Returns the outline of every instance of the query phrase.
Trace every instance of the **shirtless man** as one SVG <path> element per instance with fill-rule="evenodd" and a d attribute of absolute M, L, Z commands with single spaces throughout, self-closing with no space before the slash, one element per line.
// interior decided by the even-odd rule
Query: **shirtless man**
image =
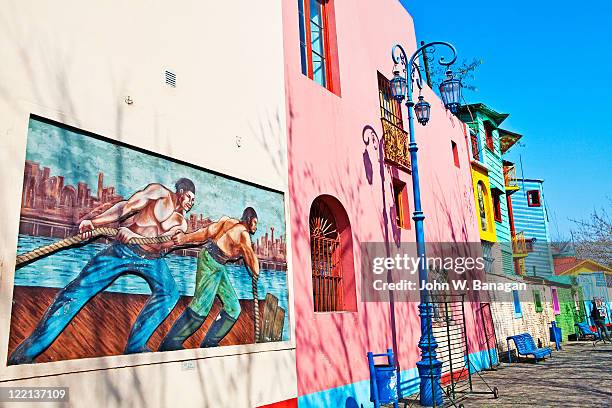
<path fill-rule="evenodd" d="M 175 183 L 176 193 L 159 184 L 151 184 L 134 194 L 127 200 L 119 202 L 98 216 L 80 223 L 79 230 L 84 240 L 92 237 L 92 229 L 115 222 L 121 222 L 116 241 L 94 256 L 75 279 L 59 292 L 31 335 L 18 346 L 9 358 L 9 364 L 30 363 L 50 346 L 75 316 L 95 295 L 104 290 L 123 274 L 134 274 L 146 279 L 152 294 L 137 318 L 131 330 L 124 352 L 128 354 L 148 351 L 146 344 L 152 334 L 173 309 L 179 298 L 178 289 L 170 271 L 163 259 L 166 250 L 175 244 L 171 241 L 163 244 L 143 245 L 130 244 L 131 238 L 142 237 L 171 236 L 188 230 L 184 214 L 192 208 L 195 197 L 195 186 L 191 180 L 182 177 Z"/>
<path fill-rule="evenodd" d="M 257 230 L 257 215 L 253 207 L 246 207 L 240 220 L 235 219 L 224 216 L 216 222 L 189 234 L 179 233 L 172 238 L 176 245 L 195 244 L 201 244 L 203 248 L 198 257 L 197 266 L 195 291 L 191 302 L 174 324 L 159 347 L 159 351 L 163 351 L 183 349 L 183 342 L 200 328 L 210 311 L 216 296 L 220 298 L 223 308 L 211 326 L 202 342 L 200 347 L 217 347 L 219 343 L 229 332 L 240 315 L 241 309 L 237 295 L 228 278 L 225 264 L 237 262 L 241 257 L 250 272 L 256 278 L 259 274 L 259 262 L 252 248 L 251 237 Z"/>

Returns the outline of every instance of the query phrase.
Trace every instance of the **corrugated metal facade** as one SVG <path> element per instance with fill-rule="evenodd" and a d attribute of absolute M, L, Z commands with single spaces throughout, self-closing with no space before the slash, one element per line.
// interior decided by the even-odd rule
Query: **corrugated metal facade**
<path fill-rule="evenodd" d="M 529 254 L 525 260 L 526 268 L 526 275 L 531 276 L 538 276 L 545 277 L 553 274 L 553 270 L 552 255 L 550 249 L 550 237 L 548 221 L 542 185 L 543 185 L 543 180 L 518 179 L 519 190 L 511 196 L 515 229 L 517 233 L 523 231 L 527 240 L 535 238 L 534 251 Z M 532 207 L 528 205 L 527 191 L 536 190 L 540 192 L 540 197 L 541 205 Z"/>

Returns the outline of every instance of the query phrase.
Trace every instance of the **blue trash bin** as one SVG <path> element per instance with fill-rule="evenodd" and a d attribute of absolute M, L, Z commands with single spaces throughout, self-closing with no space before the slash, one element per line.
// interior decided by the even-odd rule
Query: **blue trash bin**
<path fill-rule="evenodd" d="M 378 392 L 378 398 L 380 403 L 390 403 L 396 401 L 398 397 L 397 386 L 397 373 L 395 367 L 387 365 L 375 365 L 375 379 Z"/>
<path fill-rule="evenodd" d="M 561 349 L 560 342 L 561 344 L 562 338 L 562 330 L 559 326 L 558 328 L 555 321 L 551 322 L 551 326 L 549 329 L 550 337 L 550 341 L 555 343 L 555 346 L 557 351 Z"/>
<path fill-rule="evenodd" d="M 367 353 L 370 371 L 370 399 L 374 404 L 375 408 L 379 408 L 381 404 L 393 403 L 396 408 L 398 407 L 398 400 L 399 396 L 398 389 L 398 376 L 392 350 L 388 348 L 387 353 L 381 354 L 374 354 L 370 352 Z M 374 365 L 374 357 L 387 357 L 387 364 Z"/>

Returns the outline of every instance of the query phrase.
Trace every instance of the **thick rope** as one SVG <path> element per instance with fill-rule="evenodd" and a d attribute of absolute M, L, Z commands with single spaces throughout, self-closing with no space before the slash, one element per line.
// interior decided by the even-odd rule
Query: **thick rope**
<path fill-rule="evenodd" d="M 257 285 L 258 279 L 257 277 L 253 276 L 252 285 L 254 303 L 254 343 L 260 342 L 260 319 L 259 314 L 258 293 L 258 289 Z"/>
<path fill-rule="evenodd" d="M 71 237 L 66 238 L 52 244 L 40 247 L 26 253 L 17 256 L 16 261 L 16 266 L 23 264 L 64 248 L 69 247 L 84 241 L 80 233 Z M 258 297 L 257 281 L 257 277 L 253 276 L 252 285 L 254 305 L 254 343 L 259 342 L 260 336 L 260 323 Z M 172 238 L 169 236 L 159 236 L 155 237 L 131 238 L 128 243 L 140 245 L 158 244 L 170 242 Z M 100 227 L 89 231 L 92 235 L 90 239 L 102 236 L 113 237 L 117 235 L 119 231 L 117 228 L 105 227 Z"/>
<path fill-rule="evenodd" d="M 20 266 L 20 265 L 56 251 L 60 249 L 72 246 L 83 241 L 80 233 L 78 234 L 59 241 L 52 244 L 40 247 L 26 253 L 17 256 L 16 266 Z M 167 243 L 171 241 L 171 236 L 158 236 L 156 237 L 138 237 L 130 239 L 128 243 L 142 245 Z M 113 237 L 117 235 L 119 230 L 117 228 L 103 227 L 91 229 L 92 239 L 101 236 Z"/>

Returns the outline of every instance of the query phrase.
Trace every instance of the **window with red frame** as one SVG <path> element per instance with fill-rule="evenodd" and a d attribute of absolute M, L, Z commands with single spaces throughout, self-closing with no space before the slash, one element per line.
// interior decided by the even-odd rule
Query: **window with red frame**
<path fill-rule="evenodd" d="M 476 133 L 471 129 L 470 130 L 470 136 L 472 155 L 472 159 L 477 161 L 481 161 L 480 154 L 479 139 Z"/>
<path fill-rule="evenodd" d="M 333 68 L 332 61 L 333 51 L 332 41 L 335 46 L 335 38 L 330 32 L 333 25 L 333 0 L 298 0 L 300 40 L 301 62 L 302 73 L 315 81 L 322 86 L 332 91 L 332 72 Z"/>
<path fill-rule="evenodd" d="M 394 201 L 396 213 L 396 225 L 401 228 L 406 229 L 410 229 L 410 222 L 408 202 L 408 196 L 406 187 L 405 183 L 397 179 L 393 178 L 393 183 Z"/>
<path fill-rule="evenodd" d="M 502 195 L 495 193 L 492 196 L 493 200 L 494 212 L 494 217 L 495 221 L 500 222 L 502 222 L 501 200 L 500 196 Z"/>
<path fill-rule="evenodd" d="M 453 155 L 454 163 L 457 168 L 461 168 L 460 167 L 459 155 L 457 145 L 454 141 L 451 141 L 451 146 Z"/>
<path fill-rule="evenodd" d="M 538 190 L 529 190 L 528 192 L 527 190 L 527 195 L 528 205 L 531 207 L 540 207 L 541 205 L 541 200 L 540 191 Z"/>
<path fill-rule="evenodd" d="M 493 125 L 489 122 L 484 122 L 485 138 L 487 148 L 491 151 L 495 151 L 494 150 L 493 131 L 494 129 Z"/>

